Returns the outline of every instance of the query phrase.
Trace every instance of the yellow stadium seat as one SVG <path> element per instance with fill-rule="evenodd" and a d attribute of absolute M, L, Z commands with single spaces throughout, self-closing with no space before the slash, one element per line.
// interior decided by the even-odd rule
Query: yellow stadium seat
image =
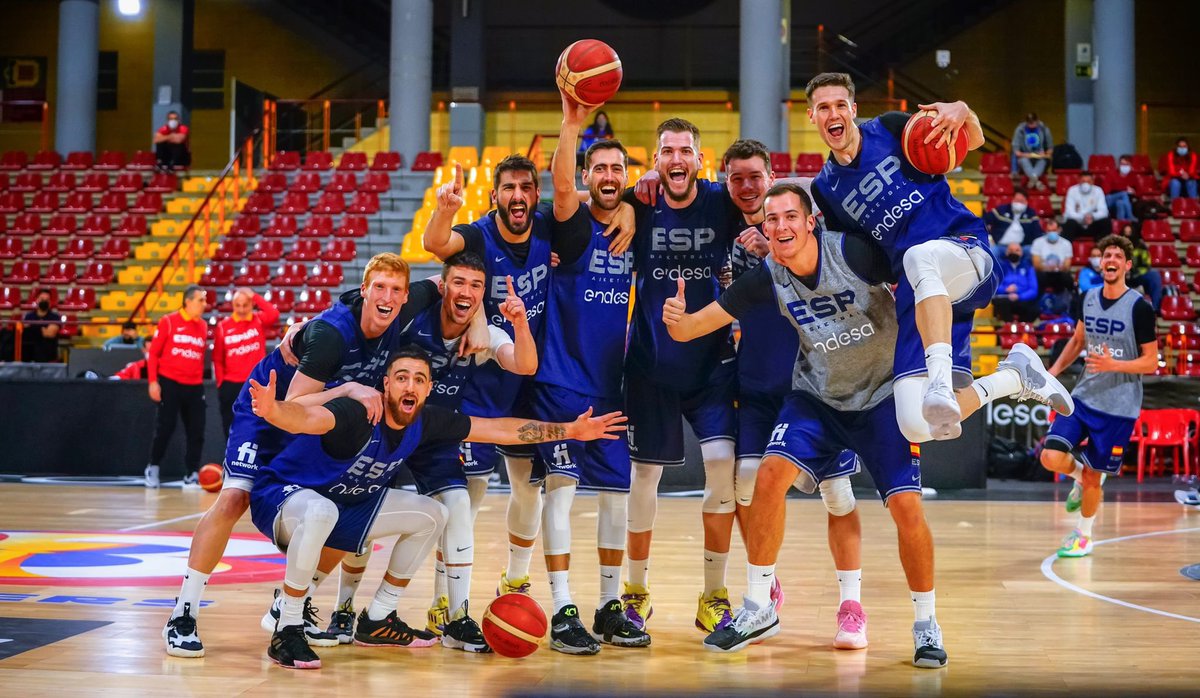
<path fill-rule="evenodd" d="M 154 306 L 149 310 L 156 311 L 164 311 L 168 312 L 173 311 L 181 307 L 182 301 L 182 293 L 165 293 L 158 296 L 154 302 Z"/>
<path fill-rule="evenodd" d="M 645 147 L 637 146 L 625 146 L 632 165 L 641 164 L 644 168 L 652 166 L 651 159 Z"/>
<path fill-rule="evenodd" d="M 196 198 L 184 198 L 180 197 L 171 199 L 166 202 L 166 213 L 171 214 L 194 214 L 200 207 L 202 199 Z"/>
<path fill-rule="evenodd" d="M 434 255 L 426 251 L 423 246 L 421 233 L 415 230 L 405 236 L 402 244 L 401 253 L 402 258 L 411 263 L 427 263 L 435 260 Z"/>
<path fill-rule="evenodd" d="M 160 237 L 177 239 L 182 232 L 186 229 L 186 222 L 173 220 L 158 220 L 151 224 L 150 232 L 152 237 Z"/>
<path fill-rule="evenodd" d="M 170 252 L 174 244 L 150 242 L 146 242 L 138 246 L 135 250 L 135 258 L 139 260 L 160 260 L 166 258 Z"/>
<path fill-rule="evenodd" d="M 442 184 L 453 180 L 456 174 L 456 169 L 453 162 L 440 166 L 435 170 L 433 184 L 435 188 Z"/>
<path fill-rule="evenodd" d="M 631 186 L 645 174 L 646 168 L 639 166 L 630 166 L 628 170 L 628 182 Z"/>
<path fill-rule="evenodd" d="M 512 149 L 501 146 L 488 146 L 484 148 L 483 153 L 480 159 L 480 165 L 484 168 L 489 170 L 494 169 L 495 165 L 512 153 Z"/>
<path fill-rule="evenodd" d="M 479 166 L 479 160 L 478 151 L 472 146 L 456 146 L 450 148 L 447 160 L 452 164 L 456 161 L 463 166 L 464 170 Z"/>
<path fill-rule="evenodd" d="M 956 196 L 975 196 L 981 194 L 981 185 L 976 180 L 962 179 L 948 180 L 952 193 Z"/>
<path fill-rule="evenodd" d="M 703 165 L 710 167 L 716 167 L 718 162 L 715 149 L 711 147 L 705 147 L 701 146 L 700 151 L 703 158 Z"/>
<path fill-rule="evenodd" d="M 995 372 L 1000 358 L 997 354 L 981 354 L 973 358 L 972 369 L 976 376 L 988 375 Z"/>
<path fill-rule="evenodd" d="M 965 207 L 977 216 L 983 216 L 983 202 L 977 201 L 967 201 L 963 203 Z"/>
<path fill-rule="evenodd" d="M 123 291 L 113 291 L 100 297 L 100 309 L 105 311 L 130 310 L 136 302 L 135 298 L 140 296 L 140 294 L 136 297 Z"/>

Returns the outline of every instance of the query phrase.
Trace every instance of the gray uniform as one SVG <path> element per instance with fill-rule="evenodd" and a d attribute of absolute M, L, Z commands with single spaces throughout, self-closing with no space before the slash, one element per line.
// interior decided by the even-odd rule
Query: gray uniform
<path fill-rule="evenodd" d="M 838 411 L 863 411 L 874 407 L 892 394 L 893 357 L 897 334 L 894 297 L 886 286 L 869 284 L 851 271 L 842 253 L 844 234 L 837 232 L 826 232 L 817 237 L 821 246 L 817 286 L 811 290 L 801 282 L 785 267 L 770 260 L 765 261 L 771 273 L 776 299 L 782 314 L 788 318 L 799 334 L 800 346 L 793 373 L 792 388 L 812 394 Z"/>
<path fill-rule="evenodd" d="M 1140 357 L 1141 349 L 1137 342 L 1134 326 L 1134 307 L 1141 298 L 1139 293 L 1129 290 L 1106 310 L 1101 303 L 1102 286 L 1088 290 L 1083 301 L 1083 319 L 1088 353 L 1100 353 L 1105 344 L 1114 358 L 1126 361 Z M 1136 419 L 1140 413 L 1143 395 L 1142 379 L 1139 374 L 1106 371 L 1092 373 L 1086 371 L 1072 392 L 1073 399 L 1084 402 L 1091 409 L 1114 416 Z"/>

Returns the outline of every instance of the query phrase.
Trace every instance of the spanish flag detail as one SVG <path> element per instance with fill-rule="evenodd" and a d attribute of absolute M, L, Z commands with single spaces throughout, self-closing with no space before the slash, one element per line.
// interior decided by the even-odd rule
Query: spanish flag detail
<path fill-rule="evenodd" d="M 919 444 L 914 443 L 910 443 L 910 453 L 913 458 L 920 458 L 920 448 Z"/>
<path fill-rule="evenodd" d="M 1123 457 L 1124 447 L 1119 445 L 1115 445 L 1112 449 L 1112 457 L 1116 458 Z"/>

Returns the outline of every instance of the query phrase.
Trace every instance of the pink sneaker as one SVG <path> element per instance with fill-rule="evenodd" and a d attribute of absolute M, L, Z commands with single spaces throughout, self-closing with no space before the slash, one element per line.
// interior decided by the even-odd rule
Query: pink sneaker
<path fill-rule="evenodd" d="M 770 593 L 770 598 L 774 605 L 776 612 L 780 610 L 784 603 L 785 595 L 780 582 L 777 576 L 774 576 Z"/>
<path fill-rule="evenodd" d="M 840 605 L 837 615 L 838 631 L 834 641 L 835 649 L 862 649 L 867 647 L 866 625 L 867 621 L 865 612 L 860 603 L 852 600 L 846 600 Z"/>

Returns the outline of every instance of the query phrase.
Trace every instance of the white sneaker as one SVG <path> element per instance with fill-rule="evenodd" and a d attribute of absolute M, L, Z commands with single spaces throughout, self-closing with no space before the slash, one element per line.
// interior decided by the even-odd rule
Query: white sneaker
<path fill-rule="evenodd" d="M 936 381 L 929 379 L 922 403 L 922 415 L 930 427 L 931 434 L 935 440 L 949 440 L 957 438 L 961 435 L 961 411 L 952 388 L 948 381 L 944 378 Z"/>
<path fill-rule="evenodd" d="M 157 489 L 160 487 L 159 466 L 155 465 L 149 465 L 145 467 L 144 474 L 144 484 L 147 489 Z"/>
<path fill-rule="evenodd" d="M 1174 490 L 1174 497 L 1177 502 L 1183 505 L 1195 508 L 1200 508 L 1200 493 L 1195 489 L 1189 490 Z"/>
<path fill-rule="evenodd" d="M 198 480 L 198 473 L 193 472 L 186 475 L 182 482 L 182 488 L 185 490 L 192 490 L 201 489 Z"/>
<path fill-rule="evenodd" d="M 1013 345 L 1006 359 L 998 363 L 997 369 L 1011 369 L 1016 371 L 1020 377 L 1022 385 L 1022 391 L 1014 397 L 1019 401 L 1032 399 L 1049 406 L 1061 415 L 1068 416 L 1074 412 L 1074 403 L 1069 391 L 1046 369 L 1041 359 L 1034 350 L 1021 342 Z"/>

